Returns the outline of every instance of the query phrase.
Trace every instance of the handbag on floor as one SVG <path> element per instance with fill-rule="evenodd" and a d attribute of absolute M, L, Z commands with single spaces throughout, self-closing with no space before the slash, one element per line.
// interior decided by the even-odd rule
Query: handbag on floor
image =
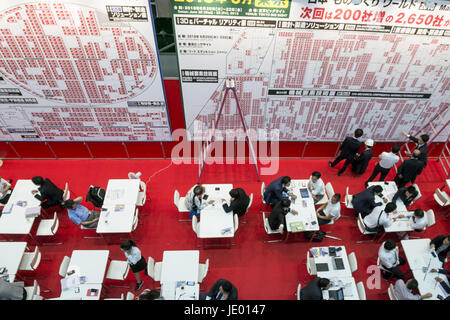
<path fill-rule="evenodd" d="M 326 234 L 326 233 L 322 231 L 318 231 L 315 233 L 311 231 L 309 231 L 304 233 L 304 237 L 309 240 L 310 240 L 313 235 L 314 233 L 314 237 L 313 237 L 312 241 L 315 242 L 321 242 L 324 238 Z"/>

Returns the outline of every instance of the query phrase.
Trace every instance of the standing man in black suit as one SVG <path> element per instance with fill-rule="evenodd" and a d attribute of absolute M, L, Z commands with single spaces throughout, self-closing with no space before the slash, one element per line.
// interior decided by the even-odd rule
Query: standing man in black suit
<path fill-rule="evenodd" d="M 355 157 L 359 150 L 362 143 L 358 140 L 363 134 L 363 129 L 357 129 L 354 133 L 354 137 L 346 137 L 339 149 L 340 153 L 333 162 L 330 161 L 328 162 L 330 167 L 333 167 L 341 161 L 345 159 L 344 165 L 337 175 L 340 176 L 346 169 Z"/>
<path fill-rule="evenodd" d="M 416 148 L 415 150 L 419 150 L 420 151 L 420 155 L 418 159 L 424 163 L 424 168 L 427 164 L 427 143 L 429 140 L 429 135 L 425 134 L 423 134 L 418 138 L 412 136 L 405 132 L 401 132 L 412 141 L 416 143 L 417 143 Z"/>
<path fill-rule="evenodd" d="M 374 145 L 374 141 L 371 139 L 367 139 L 364 144 L 365 144 L 366 148 L 361 154 L 357 154 L 352 163 L 352 171 L 358 174 L 363 174 L 366 170 L 369 163 L 373 155 L 373 150 L 371 149 Z"/>
<path fill-rule="evenodd" d="M 200 294 L 199 300 L 238 300 L 238 292 L 236 287 L 232 283 L 227 280 L 223 279 L 218 279 L 214 284 L 209 291 L 210 292 Z"/>
<path fill-rule="evenodd" d="M 43 179 L 41 176 L 36 176 L 31 179 L 34 184 L 38 186 L 38 190 L 33 190 L 31 191 L 35 198 L 41 201 L 41 207 L 45 209 L 54 206 L 58 205 L 62 205 L 63 199 L 63 195 L 64 191 L 55 186 L 48 178 Z"/>
<path fill-rule="evenodd" d="M 422 171 L 424 167 L 424 163 L 419 160 L 420 152 L 418 149 L 414 149 L 411 159 L 404 161 L 398 169 L 397 174 L 394 180 L 398 188 L 405 187 L 406 183 L 410 182 L 414 184 L 416 178 Z"/>

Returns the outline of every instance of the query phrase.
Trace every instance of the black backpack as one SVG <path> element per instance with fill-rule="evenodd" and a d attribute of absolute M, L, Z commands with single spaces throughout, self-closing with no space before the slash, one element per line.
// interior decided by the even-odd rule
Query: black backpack
<path fill-rule="evenodd" d="M 305 238 L 309 240 L 313 235 L 314 234 L 314 237 L 312 240 L 314 242 L 321 242 L 325 236 L 326 234 L 325 232 L 321 231 L 317 231 L 315 234 L 311 231 L 309 231 L 304 233 Z"/>
<path fill-rule="evenodd" d="M 90 186 L 88 193 L 85 200 L 90 202 L 95 206 L 93 207 L 101 208 L 103 204 L 105 195 L 105 189 L 98 187 Z"/>

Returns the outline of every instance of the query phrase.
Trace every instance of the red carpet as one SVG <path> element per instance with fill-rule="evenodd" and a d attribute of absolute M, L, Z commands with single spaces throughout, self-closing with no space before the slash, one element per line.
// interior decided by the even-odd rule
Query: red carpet
<path fill-rule="evenodd" d="M 274 299 L 287 300 L 296 299 L 295 292 L 299 282 L 308 281 L 312 278 L 307 273 L 305 263 L 307 249 L 317 244 L 307 243 L 301 235 L 296 242 L 284 243 L 263 243 L 265 235 L 260 210 L 268 210 L 261 202 L 260 186 L 251 165 L 213 165 L 206 168 L 202 183 L 232 183 L 254 194 L 254 200 L 247 217 L 248 224 L 241 224 L 233 241 L 236 245 L 229 249 L 201 249 L 200 262 L 210 259 L 210 269 L 201 287 L 207 289 L 219 278 L 229 279 L 238 289 L 240 299 Z M 157 261 L 161 261 L 164 250 L 196 249 L 196 238 L 189 222 L 177 222 L 179 214 L 173 203 L 174 189 L 178 189 L 182 196 L 196 183 L 198 176 L 198 165 L 173 165 L 154 176 L 148 183 L 148 201 L 140 212 L 149 215 L 140 217 L 141 224 L 133 235 L 145 258 L 151 256 Z M 128 172 L 142 171 L 141 180 L 148 181 L 149 177 L 170 164 L 168 160 L 5 160 L 0 173 L 6 179 L 28 179 L 38 174 L 49 178 L 62 189 L 68 181 L 72 197 L 85 196 L 90 185 L 106 187 L 109 178 L 127 178 Z M 60 212 L 60 225 L 68 227 L 59 229 L 55 238 L 43 242 L 65 242 L 59 246 L 42 246 L 43 260 L 50 257 L 51 261 L 42 261 L 35 273 L 21 272 L 23 276 L 38 277 L 42 290 L 51 289 L 51 293 L 41 293 L 45 298 L 58 297 L 60 292 L 58 269 L 64 255 L 70 256 L 73 249 L 109 249 L 111 259 L 126 260 L 117 244 L 108 245 L 103 239 L 83 239 L 80 230 L 67 217 L 66 212 Z M 336 176 L 338 169 L 328 167 L 327 160 L 280 160 L 280 170 L 276 176 L 262 176 L 262 180 L 267 184 L 280 175 L 288 175 L 295 179 L 307 179 L 314 170 L 321 171 L 324 182 L 331 182 L 336 192 L 345 195 L 345 188 L 349 185 L 351 195 L 364 189 L 364 181 L 370 174 L 376 162 L 372 161 L 363 177 L 354 177 L 349 168 L 340 178 Z M 342 241 L 326 239 L 318 245 L 345 245 L 348 253 L 355 251 L 358 261 L 358 269 L 354 274 L 354 280 L 366 282 L 367 277 L 366 268 L 376 263 L 379 244 L 356 244 L 357 240 L 368 239 L 360 234 L 353 216 L 353 210 L 348 210 L 342 204 L 342 214 L 353 218 L 342 218 L 334 225 L 321 227 L 325 231 L 332 231 L 331 235 L 339 237 Z M 425 237 L 431 238 L 437 235 L 450 233 L 449 221 L 444 221 L 442 211 L 432 197 L 433 192 L 445 182 L 444 173 L 435 160 L 429 160 L 429 164 L 417 181 L 423 196 L 411 208 L 434 209 L 437 223 L 426 232 Z M 382 289 L 365 290 L 368 299 L 389 299 L 384 293 L 388 283 L 382 279 Z M 102 297 L 119 297 L 126 289 L 114 288 Z M 151 278 L 142 275 L 145 283 L 143 288 L 154 288 Z M 130 271 L 127 281 L 134 289 L 135 279 Z M 392 170 L 387 180 L 392 180 L 395 174 Z M 32 232 L 34 236 L 38 224 L 36 220 Z M 386 236 L 397 241 L 396 234 Z M 31 285 L 32 281 L 28 280 L 26 284 Z M 32 250 L 34 245 L 29 241 Z"/>

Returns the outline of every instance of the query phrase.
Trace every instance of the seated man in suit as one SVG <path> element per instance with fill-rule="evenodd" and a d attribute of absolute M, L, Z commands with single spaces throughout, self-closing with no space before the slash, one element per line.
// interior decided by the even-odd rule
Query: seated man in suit
<path fill-rule="evenodd" d="M 273 209 L 268 218 L 268 222 L 272 230 L 276 230 L 280 233 L 282 234 L 283 232 L 287 230 L 286 219 L 285 217 L 287 213 L 291 212 L 294 214 L 298 214 L 297 210 L 290 209 L 291 200 L 287 199 L 282 199 Z"/>
<path fill-rule="evenodd" d="M 216 282 L 207 293 L 201 293 L 199 299 L 202 300 L 238 300 L 238 292 L 236 287 L 232 283 L 227 280 L 223 279 L 216 280 Z"/>
<path fill-rule="evenodd" d="M 325 185 L 322 179 L 321 178 L 321 173 L 317 171 L 314 171 L 311 176 L 310 178 L 307 186 L 313 198 L 315 204 L 321 200 L 324 197 L 325 193 Z"/>
<path fill-rule="evenodd" d="M 366 170 L 369 163 L 373 155 L 373 151 L 372 148 L 375 142 L 371 139 L 367 139 L 365 142 L 366 149 L 360 154 L 357 153 L 355 158 L 353 159 L 352 164 L 352 171 L 358 174 L 363 174 Z"/>
<path fill-rule="evenodd" d="M 339 218 L 340 214 L 340 208 L 341 210 L 340 200 L 341 196 L 338 192 L 332 196 L 332 197 L 328 202 L 319 207 L 316 211 L 316 213 L 318 220 L 319 225 L 327 224 L 331 222 L 331 220 L 335 219 L 335 220 Z"/>
<path fill-rule="evenodd" d="M 395 203 L 389 201 L 383 210 L 381 207 L 374 208 L 372 212 L 363 219 L 367 231 L 372 232 L 376 232 L 378 233 L 385 232 L 385 228 L 387 228 L 392 225 L 392 224 L 396 219 L 405 217 L 402 214 L 395 218 L 391 218 L 389 214 L 394 213 L 397 207 Z"/>
<path fill-rule="evenodd" d="M 6 204 L 8 201 L 10 197 L 12 192 L 11 185 L 12 180 L 7 181 L 5 180 L 0 176 L 0 204 Z"/>
<path fill-rule="evenodd" d="M 403 279 L 404 275 L 399 266 L 405 265 L 406 261 L 405 259 L 399 256 L 399 248 L 393 240 L 387 240 L 380 246 L 378 254 L 380 260 L 380 264 L 387 270 L 393 274 L 393 276 L 399 279 Z M 382 270 L 383 277 L 389 277 L 388 273 Z"/>
<path fill-rule="evenodd" d="M 62 205 L 64 191 L 55 186 L 48 178 L 43 179 L 41 176 L 36 176 L 31 179 L 34 184 L 38 186 L 38 190 L 32 190 L 32 194 L 36 197 L 35 198 L 41 201 L 41 207 L 45 209 L 58 205 Z"/>
<path fill-rule="evenodd" d="M 8 282 L 3 279 L 0 278 L 0 300 L 26 300 L 27 296 L 27 292 L 24 288 L 24 283 L 22 282 L 11 282 L 13 283 Z"/>
<path fill-rule="evenodd" d="M 287 188 L 290 186 L 291 180 L 290 176 L 283 176 L 275 180 L 270 183 L 265 190 L 263 197 L 266 204 L 269 204 L 272 208 L 284 198 L 291 197 L 293 199 L 297 199 L 295 195 L 289 192 Z"/>
<path fill-rule="evenodd" d="M 398 279 L 395 284 L 394 288 L 394 292 L 395 296 L 398 300 L 421 300 L 432 297 L 432 293 L 426 293 L 425 295 L 421 295 L 413 294 L 412 291 L 414 291 L 418 289 L 418 283 L 416 279 L 412 278 L 405 283 L 402 279 Z"/>
<path fill-rule="evenodd" d="M 233 212 L 233 214 L 237 214 L 239 218 L 240 217 L 244 215 L 250 202 L 250 198 L 249 197 L 242 188 L 234 188 L 236 189 L 232 189 L 229 193 L 231 197 L 229 206 L 227 203 L 223 203 L 223 208 L 225 212 Z M 227 201 L 224 199 L 222 199 L 222 203 L 223 202 Z"/>
<path fill-rule="evenodd" d="M 323 290 L 327 290 L 331 287 L 331 283 L 329 279 L 317 277 L 318 278 L 313 279 L 307 286 L 301 289 L 300 294 L 300 300 L 323 300 L 323 296 L 322 292 Z M 335 300 L 332 298 L 328 299 L 331 300 Z"/>
<path fill-rule="evenodd" d="M 353 194 L 352 203 L 353 207 L 359 214 L 360 212 L 363 219 L 367 215 L 371 213 L 374 208 L 382 205 L 382 202 L 375 203 L 375 196 L 377 195 L 380 197 L 382 197 L 384 202 L 387 203 L 389 199 L 384 198 L 382 194 L 383 189 L 380 185 L 376 185 L 370 187 L 363 191 L 354 195 Z"/>
<path fill-rule="evenodd" d="M 343 173 L 359 151 L 361 143 L 358 139 L 363 135 L 363 129 L 357 129 L 354 133 L 354 137 L 346 137 L 339 149 L 340 153 L 333 162 L 329 161 L 329 166 L 332 167 L 336 166 L 339 162 L 345 159 L 344 165 L 337 175 L 339 176 Z"/>
<path fill-rule="evenodd" d="M 213 204 L 215 200 L 212 200 L 206 201 L 204 194 L 205 192 L 205 187 L 204 187 L 200 185 L 195 185 L 197 186 L 192 187 L 187 193 L 185 197 L 185 204 L 186 208 L 190 211 L 190 219 L 191 217 L 192 219 L 193 215 L 199 216 L 200 214 L 200 210 L 204 208 L 209 204 Z"/>
<path fill-rule="evenodd" d="M 82 200 L 82 197 L 79 197 L 73 200 L 69 199 L 64 202 L 64 207 L 67 208 L 69 219 L 73 222 L 78 225 L 82 225 L 86 228 L 96 228 L 99 220 L 100 212 L 90 211 L 85 207 L 79 204 Z"/>
<path fill-rule="evenodd" d="M 399 197 L 402 200 L 406 207 L 410 206 L 415 198 L 418 196 L 418 192 L 415 187 L 411 185 L 412 186 L 404 187 L 400 188 L 395 194 L 392 200 L 395 203 Z"/>
<path fill-rule="evenodd" d="M 394 180 L 398 188 L 403 188 L 409 181 L 412 184 L 414 184 L 416 178 L 422 171 L 424 166 L 423 162 L 419 160 L 420 152 L 418 149 L 414 149 L 411 159 L 406 160 L 402 163 L 398 169 L 397 174 Z"/>
<path fill-rule="evenodd" d="M 429 140 L 429 135 L 425 134 L 420 135 L 419 139 L 413 136 L 412 136 L 405 132 L 401 132 L 412 141 L 416 143 L 416 149 L 420 151 L 420 155 L 419 155 L 418 159 L 424 163 L 424 168 L 427 164 L 427 143 Z"/>
<path fill-rule="evenodd" d="M 450 235 L 440 235 L 431 240 L 430 245 L 430 249 L 434 249 L 439 258 L 439 260 L 443 262 L 444 264 L 447 255 L 450 250 Z"/>

